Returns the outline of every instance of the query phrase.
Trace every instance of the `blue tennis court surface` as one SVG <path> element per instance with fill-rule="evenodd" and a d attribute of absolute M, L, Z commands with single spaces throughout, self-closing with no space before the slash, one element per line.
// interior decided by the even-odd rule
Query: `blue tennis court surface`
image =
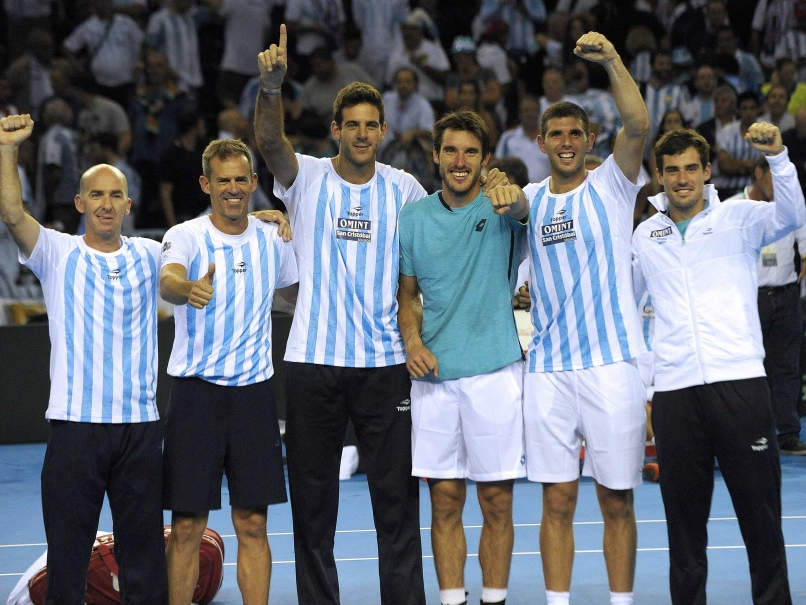
<path fill-rule="evenodd" d="M 40 503 L 39 474 L 45 450 L 44 444 L 0 446 L 0 598 L 4 601 L 22 573 L 45 549 Z M 340 510 L 336 547 L 342 602 L 346 605 L 379 603 L 376 548 L 366 476 L 358 475 L 341 483 Z M 709 531 L 709 566 L 708 603 L 715 605 L 751 604 L 747 559 L 733 509 L 721 475 L 717 472 Z M 635 500 L 638 523 L 638 550 L 635 588 L 636 604 L 662 605 L 671 603 L 668 594 L 668 560 L 666 528 L 659 488 L 655 483 L 646 483 L 635 491 Z M 520 480 L 515 486 L 515 545 L 507 605 L 544 604 L 545 598 L 538 542 L 541 513 L 541 486 Z M 575 522 L 576 552 L 571 594 L 573 605 L 608 604 L 608 587 L 602 551 L 602 519 L 596 502 L 593 481 L 582 480 Z M 782 462 L 784 531 L 793 601 L 797 605 L 806 605 L 806 458 L 783 457 Z M 296 604 L 293 539 L 289 504 L 269 508 L 270 542 L 274 559 L 270 602 L 277 605 Z M 209 525 L 223 535 L 226 548 L 224 583 L 214 603 L 233 605 L 241 604 L 235 573 L 236 544 L 228 509 L 211 512 Z M 473 488 L 469 490 L 464 520 L 469 552 L 465 578 L 470 603 L 478 603 L 481 590 L 481 576 L 476 555 L 481 525 L 481 516 Z M 438 605 L 438 588 L 430 549 L 430 511 L 427 486 L 421 483 L 421 520 L 427 602 Z M 111 531 L 109 508 L 105 505 L 98 528 Z M 224 504 L 228 501 L 225 487 Z"/>

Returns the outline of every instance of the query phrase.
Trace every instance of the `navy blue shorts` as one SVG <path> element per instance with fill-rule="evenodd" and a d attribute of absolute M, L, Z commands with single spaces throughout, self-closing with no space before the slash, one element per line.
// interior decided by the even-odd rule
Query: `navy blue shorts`
<path fill-rule="evenodd" d="M 221 509 L 221 489 L 223 473 L 227 475 L 231 507 L 241 509 L 258 508 L 287 501 L 280 435 L 272 380 L 236 387 L 215 385 L 199 378 L 174 378 L 167 408 L 163 457 L 163 509 L 177 512 L 200 513 Z"/>

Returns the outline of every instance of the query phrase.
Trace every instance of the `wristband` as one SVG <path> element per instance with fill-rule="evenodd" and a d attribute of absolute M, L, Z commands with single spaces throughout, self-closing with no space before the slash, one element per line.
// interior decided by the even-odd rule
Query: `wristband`
<path fill-rule="evenodd" d="M 276 88 L 268 89 L 270 88 L 265 88 L 262 83 L 259 83 L 260 91 L 265 94 L 268 95 L 273 95 L 280 94 L 281 90 L 281 85 Z"/>

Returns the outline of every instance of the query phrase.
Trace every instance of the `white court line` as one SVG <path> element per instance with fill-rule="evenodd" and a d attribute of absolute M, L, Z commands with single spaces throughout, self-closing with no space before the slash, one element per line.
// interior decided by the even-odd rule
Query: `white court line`
<path fill-rule="evenodd" d="M 47 543 L 24 543 L 22 544 L 0 544 L 0 548 L 12 548 L 42 546 L 47 546 Z M 337 530 L 335 534 L 371 533 L 375 533 L 375 528 L 371 529 L 361 529 Z M 573 523 L 576 526 L 603 525 L 603 521 L 581 521 Z M 666 519 L 649 519 L 645 520 L 636 520 L 637 524 L 662 523 L 666 523 Z M 709 518 L 708 522 L 727 521 L 737 521 L 737 517 L 722 517 L 718 518 Z M 289 536 L 293 536 L 293 532 L 271 532 L 267 534 L 270 537 Z M 794 515 L 790 516 L 782 516 L 782 520 L 801 520 L 806 519 L 806 515 Z M 539 527 L 541 523 L 521 523 L 519 524 L 514 524 L 514 527 Z M 482 525 L 465 525 L 464 529 L 480 529 Z M 221 534 L 221 538 L 236 538 L 235 534 Z M 422 526 L 419 531 L 431 531 L 431 526 Z"/>
<path fill-rule="evenodd" d="M 745 549 L 745 545 L 729 545 L 725 546 L 708 546 L 707 550 L 738 550 Z M 335 562 L 368 561 L 377 561 L 378 557 L 363 557 L 359 558 L 336 558 Z M 585 549 L 581 550 L 575 550 L 575 554 L 599 554 L 603 553 L 603 549 Z M 668 551 L 668 547 L 657 547 L 653 548 L 638 548 L 636 552 L 651 552 Z M 513 556 L 531 556 L 540 555 L 540 551 L 526 551 L 522 552 L 513 552 Z M 273 561 L 273 564 L 293 564 L 295 560 L 284 560 L 282 561 Z M 786 545 L 786 548 L 806 548 L 806 544 L 794 544 L 792 545 Z M 477 553 L 468 553 L 467 557 L 478 557 Z M 434 555 L 423 555 L 423 559 L 432 559 Z M 236 566 L 236 562 L 223 564 L 226 566 Z"/>
<path fill-rule="evenodd" d="M 353 557 L 349 558 L 336 558 L 335 562 L 356 562 L 377 561 L 379 557 Z M 738 550 L 745 549 L 745 545 L 728 545 L 724 546 L 708 546 L 707 550 Z M 653 552 L 668 551 L 667 547 L 656 547 L 652 548 L 638 548 L 636 552 Z M 582 550 L 575 550 L 575 554 L 599 554 L 604 552 L 600 549 L 586 549 Z M 540 551 L 526 551 L 522 552 L 513 552 L 513 556 L 533 556 L 540 555 Z M 291 564 L 295 563 L 295 560 L 284 560 L 280 561 L 274 560 L 273 565 Z M 17 573 L 0 573 L 0 577 L 22 576 L 23 572 Z M 806 548 L 806 544 L 793 544 L 784 546 L 787 548 Z M 478 557 L 477 553 L 467 553 L 468 558 Z M 422 559 L 432 559 L 434 555 L 423 555 Z M 237 566 L 236 562 L 222 564 L 225 566 Z"/>

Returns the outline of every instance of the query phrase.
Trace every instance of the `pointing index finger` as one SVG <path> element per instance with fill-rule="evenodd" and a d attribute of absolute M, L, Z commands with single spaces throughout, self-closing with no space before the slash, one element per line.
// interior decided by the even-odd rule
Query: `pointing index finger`
<path fill-rule="evenodd" d="M 287 32 L 285 24 L 281 24 L 280 27 L 279 48 L 286 51 L 287 45 Z"/>

